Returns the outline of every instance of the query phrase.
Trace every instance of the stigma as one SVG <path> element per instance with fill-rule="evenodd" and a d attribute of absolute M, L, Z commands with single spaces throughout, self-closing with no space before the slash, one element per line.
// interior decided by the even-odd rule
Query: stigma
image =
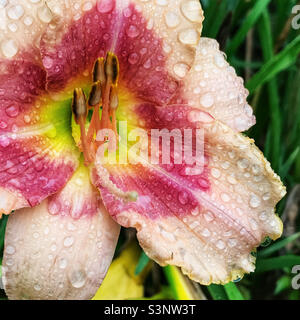
<path fill-rule="evenodd" d="M 81 140 L 80 148 L 84 156 L 85 164 L 87 166 L 94 162 L 97 149 L 101 143 L 96 141 L 96 136 L 98 131 L 104 129 L 111 129 L 118 136 L 117 128 L 116 111 L 119 105 L 118 92 L 119 68 L 119 62 L 117 56 L 111 52 L 107 52 L 106 58 L 98 58 L 94 64 L 92 76 L 93 83 L 88 98 L 86 96 L 82 88 L 76 88 L 73 94 L 72 109 L 75 121 L 80 126 Z M 88 114 L 91 109 L 93 112 L 92 117 L 88 129 L 86 129 L 86 125 Z"/>

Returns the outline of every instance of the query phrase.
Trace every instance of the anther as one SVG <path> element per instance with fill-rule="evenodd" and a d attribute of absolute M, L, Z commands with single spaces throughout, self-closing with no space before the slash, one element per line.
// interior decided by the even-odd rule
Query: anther
<path fill-rule="evenodd" d="M 115 110 L 117 109 L 119 105 L 119 101 L 117 87 L 116 85 L 112 85 L 110 95 L 110 108 L 111 110 Z"/>
<path fill-rule="evenodd" d="M 106 77 L 104 67 L 105 62 L 103 57 L 97 59 L 94 65 L 93 72 L 93 82 L 95 83 L 99 81 L 103 86 L 106 82 Z"/>
<path fill-rule="evenodd" d="M 81 148 L 84 155 L 85 161 L 87 165 L 92 162 L 92 158 L 90 152 L 89 146 L 87 142 L 86 129 L 85 127 L 88 110 L 86 101 L 86 97 L 83 90 L 78 88 L 74 90 L 73 97 L 72 108 L 74 115 L 76 123 L 80 126 L 81 136 Z"/>
<path fill-rule="evenodd" d="M 86 101 L 86 97 L 83 90 L 80 88 L 76 88 L 73 93 L 73 97 L 72 108 L 75 118 L 76 123 L 79 124 L 81 118 L 86 119 L 88 110 L 87 107 Z"/>
<path fill-rule="evenodd" d="M 101 103 L 102 95 L 102 88 L 101 83 L 99 80 L 92 85 L 92 88 L 89 96 L 89 100 L 88 102 L 89 106 L 93 107 L 100 104 Z"/>
<path fill-rule="evenodd" d="M 106 57 L 105 64 L 104 68 L 107 79 L 108 80 L 110 80 L 112 84 L 116 85 L 118 83 L 119 73 L 119 63 L 118 59 L 114 53 L 108 52 Z"/>

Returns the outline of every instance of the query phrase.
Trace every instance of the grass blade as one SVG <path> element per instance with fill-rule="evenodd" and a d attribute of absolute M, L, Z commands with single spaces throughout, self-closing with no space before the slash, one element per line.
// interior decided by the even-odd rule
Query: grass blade
<path fill-rule="evenodd" d="M 258 71 L 248 82 L 246 86 L 251 93 L 252 93 L 258 88 L 273 78 L 279 73 L 285 69 L 289 68 L 290 66 L 294 64 L 300 52 L 300 35 L 294 39 L 291 43 L 287 45 L 285 49 L 275 56 Z"/>
<path fill-rule="evenodd" d="M 276 242 L 272 245 L 267 248 L 262 250 L 258 252 L 258 257 L 265 258 L 270 256 L 274 253 L 283 248 L 288 244 L 294 241 L 300 237 L 300 232 L 299 232 L 287 238 Z"/>
<path fill-rule="evenodd" d="M 147 266 L 150 260 L 150 259 L 143 251 L 140 257 L 135 271 L 135 275 L 139 275 Z"/>
<path fill-rule="evenodd" d="M 244 298 L 240 291 L 235 284 L 236 283 L 230 282 L 232 283 L 229 283 L 224 286 L 225 292 L 226 292 L 229 299 L 230 300 L 244 300 Z"/>
<path fill-rule="evenodd" d="M 210 294 L 214 301 L 215 300 L 228 300 L 228 297 L 225 291 L 224 286 L 212 284 L 213 285 L 208 286 L 207 288 Z"/>
<path fill-rule="evenodd" d="M 286 267 L 291 268 L 295 266 L 296 265 L 300 265 L 300 256 L 292 255 L 285 255 L 287 256 L 282 256 L 274 258 L 264 259 L 258 259 L 257 263 L 256 272 L 259 273 L 286 268 Z"/>
<path fill-rule="evenodd" d="M 249 31 L 254 25 L 257 21 L 262 13 L 268 5 L 270 2 L 270 0 L 259 0 L 261 1 L 256 1 L 254 6 L 249 13 L 244 22 L 230 43 L 227 49 L 227 54 L 229 57 L 233 55 L 239 47 L 244 40 Z"/>

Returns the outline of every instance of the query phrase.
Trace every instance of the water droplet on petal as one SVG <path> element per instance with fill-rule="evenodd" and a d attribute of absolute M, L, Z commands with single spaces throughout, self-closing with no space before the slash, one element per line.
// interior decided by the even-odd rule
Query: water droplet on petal
<path fill-rule="evenodd" d="M 199 1 L 195 1 L 195 0 L 193 1 L 183 1 L 181 7 L 182 14 L 189 20 L 192 22 L 198 22 L 202 20 L 202 12 L 200 4 L 199 6 Z"/>
<path fill-rule="evenodd" d="M 7 10 L 7 14 L 10 19 L 14 20 L 18 20 L 22 17 L 24 13 L 24 9 L 22 5 L 15 5 L 11 7 Z"/>
<path fill-rule="evenodd" d="M 189 70 L 188 64 L 187 66 L 185 63 L 177 63 L 174 67 L 174 72 L 178 77 L 183 78 L 186 76 Z"/>
<path fill-rule="evenodd" d="M 260 198 L 256 195 L 252 194 L 254 195 L 251 195 L 250 202 L 250 206 L 253 208 L 258 208 L 260 206 L 261 202 Z"/>
<path fill-rule="evenodd" d="M 185 192 L 180 192 L 178 198 L 179 202 L 183 205 L 186 205 L 188 202 L 189 198 L 187 193 Z"/>
<path fill-rule="evenodd" d="M 64 240 L 64 246 L 66 247 L 70 247 L 72 246 L 74 242 L 74 238 L 72 237 L 66 237 Z"/>
<path fill-rule="evenodd" d="M 41 291 L 42 287 L 38 284 L 36 284 L 35 283 L 34 288 L 36 291 Z"/>
<path fill-rule="evenodd" d="M 208 93 L 204 95 L 200 98 L 200 104 L 205 108 L 211 108 L 213 106 L 214 102 L 214 96 L 213 98 L 212 94 Z"/>
<path fill-rule="evenodd" d="M 127 35 L 131 38 L 133 38 L 137 37 L 140 33 L 139 29 L 135 26 L 134 25 L 130 25 L 128 29 L 126 31 Z"/>
<path fill-rule="evenodd" d="M 67 260 L 65 258 L 61 258 L 59 261 L 59 268 L 61 269 L 65 269 L 67 266 Z"/>
<path fill-rule="evenodd" d="M 15 252 L 15 248 L 12 246 L 8 245 L 5 250 L 6 253 L 10 255 L 13 255 Z"/>
<path fill-rule="evenodd" d="M 139 60 L 139 55 L 135 53 L 133 53 L 129 55 L 128 62 L 133 65 L 137 63 Z"/>
<path fill-rule="evenodd" d="M 47 56 L 46 55 L 43 59 L 43 64 L 46 69 L 48 69 L 52 68 L 53 64 L 53 59 L 51 57 Z"/>
<path fill-rule="evenodd" d="M 18 50 L 18 46 L 14 39 L 5 39 L 1 44 L 1 50 L 3 54 L 6 58 L 11 58 L 15 56 L 17 54 Z"/>
<path fill-rule="evenodd" d="M 218 249 L 223 250 L 225 248 L 225 244 L 222 240 L 218 240 L 217 244 L 216 244 Z"/>
<path fill-rule="evenodd" d="M 108 0 L 101 0 L 103 1 L 98 1 L 97 6 L 98 11 L 101 13 L 107 13 L 113 10 L 114 6 L 114 1 Z"/>
<path fill-rule="evenodd" d="M 178 26 L 180 22 L 180 20 L 177 14 L 173 12 L 167 12 L 165 15 L 165 21 L 167 26 L 171 28 L 174 28 Z"/>
<path fill-rule="evenodd" d="M 86 274 L 84 270 L 78 270 L 73 272 L 72 272 L 69 278 L 69 279 L 71 283 L 74 288 L 81 288 L 85 285 L 86 281 Z"/>
<path fill-rule="evenodd" d="M 189 29 L 182 31 L 179 35 L 179 39 L 182 44 L 193 45 L 197 45 L 198 42 L 200 38 L 200 35 L 197 30 L 193 29 Z"/>

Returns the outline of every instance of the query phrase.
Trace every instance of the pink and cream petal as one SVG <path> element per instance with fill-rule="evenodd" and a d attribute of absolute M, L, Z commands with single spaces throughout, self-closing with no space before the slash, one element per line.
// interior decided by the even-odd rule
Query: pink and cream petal
<path fill-rule="evenodd" d="M 94 169 L 93 174 L 94 183 L 100 190 L 105 205 L 114 219 L 124 227 L 136 227 L 141 245 L 149 256 L 162 265 L 169 264 L 180 266 L 191 278 L 204 284 L 215 283 L 226 283 L 254 270 L 254 258 L 250 253 L 268 236 L 275 240 L 282 234 L 282 223 L 274 212 L 274 208 L 279 200 L 285 195 L 285 190 L 279 178 L 273 171 L 261 152 L 255 147 L 254 142 L 203 112 L 183 105 L 158 108 L 147 106 L 139 106 L 135 111 L 144 122 L 146 128 L 167 128 L 171 130 L 178 127 L 182 130 L 189 128 L 204 129 L 204 166 L 202 171 L 191 175 L 186 175 L 190 169 L 186 164 L 154 165 L 146 161 L 136 165 L 131 164 L 122 166 L 106 165 Z M 121 195 L 134 191 L 140 195 L 134 203 L 120 198 Z M 106 172 L 110 182 L 119 189 L 114 195 L 110 184 L 106 182 L 103 174 L 100 179 L 98 174 Z"/>
<path fill-rule="evenodd" d="M 240 132 L 245 131 L 254 125 L 256 121 L 252 109 L 247 102 L 247 97 L 249 93 L 244 87 L 244 82 L 242 78 L 237 76 L 235 71 L 227 62 L 224 53 L 219 50 L 219 45 L 216 40 L 202 37 L 197 47 L 196 59 L 193 66 L 184 81 L 183 86 L 177 97 L 173 99 L 173 103 L 180 103 L 184 102 L 194 107 L 210 113 L 213 117 Z"/>
<path fill-rule="evenodd" d="M 41 47 L 42 58 L 47 73 L 48 89 L 56 91 L 73 87 L 75 82 L 90 84 L 90 72 L 96 59 L 105 55 L 108 50 L 114 52 L 118 57 L 120 64 L 120 84 L 139 98 L 151 101 L 161 105 L 167 103 L 175 93 L 180 81 L 184 78 L 194 62 L 195 54 L 195 46 L 199 41 L 202 28 L 203 15 L 200 3 L 196 1 L 165 1 L 161 2 L 129 0 L 103 0 L 90 2 L 91 6 L 87 6 L 84 2 L 69 1 L 67 6 L 65 2 L 58 3 L 54 1 L 49 3 L 49 7 L 56 15 L 55 24 L 50 26 L 42 36 Z"/>
<path fill-rule="evenodd" d="M 55 299 L 73 300 L 90 299 L 95 295 L 105 276 L 112 259 L 119 233 L 119 226 L 110 218 L 99 197 L 98 193 L 90 184 L 86 168 L 81 167 L 70 181 L 62 192 L 34 208 L 18 210 L 9 217 L 5 240 L 4 257 L 2 269 L 4 286 L 7 294 L 10 299 L 50 300 Z"/>
<path fill-rule="evenodd" d="M 75 171 L 78 164 L 79 153 L 76 149 L 72 136 L 70 125 L 71 121 L 71 110 L 68 102 L 56 102 L 47 95 L 45 89 L 46 75 L 43 69 L 35 62 L 16 60 L 0 60 L 0 143 L 0 187 L 5 190 L 11 195 L 1 207 L 1 213 L 9 214 L 13 210 L 18 209 L 22 206 L 35 206 L 50 195 L 54 194 L 63 187 Z"/>

